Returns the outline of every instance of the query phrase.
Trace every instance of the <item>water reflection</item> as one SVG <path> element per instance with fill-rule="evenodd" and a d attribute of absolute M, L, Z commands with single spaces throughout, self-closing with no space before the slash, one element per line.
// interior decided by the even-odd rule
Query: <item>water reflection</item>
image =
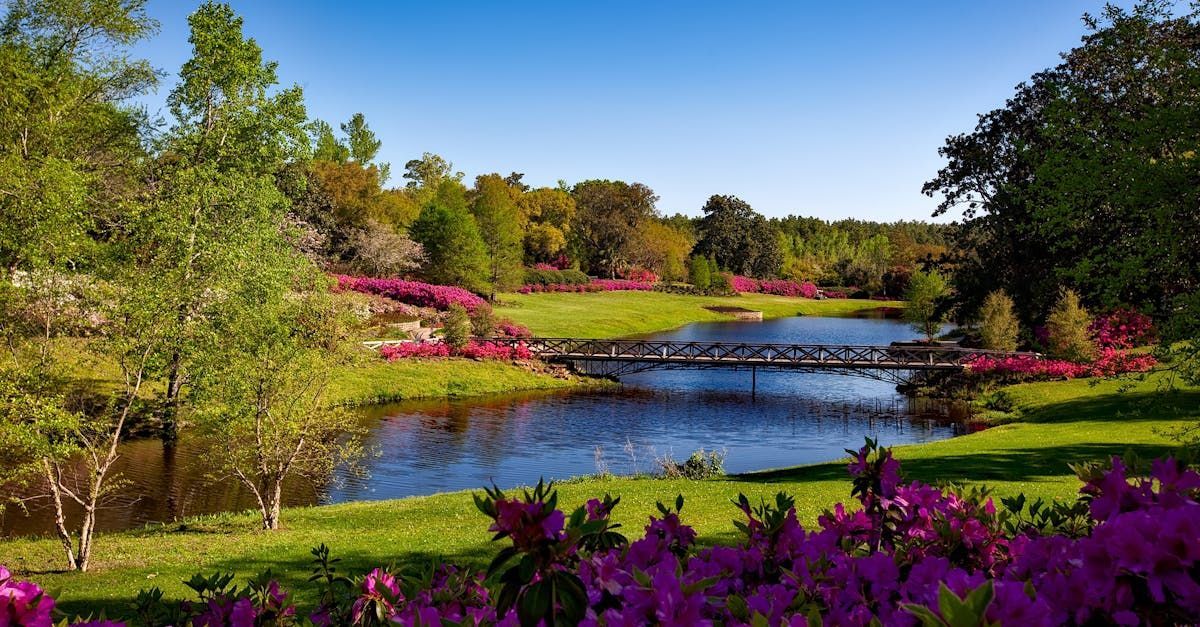
<path fill-rule="evenodd" d="M 646 472 L 654 469 L 654 458 L 668 454 L 680 459 L 700 447 L 727 450 L 727 469 L 734 472 L 822 461 L 840 457 L 844 448 L 857 446 L 867 434 L 891 445 L 948 438 L 960 430 L 954 408 L 940 403 L 903 398 L 886 382 L 837 375 L 758 372 L 756 396 L 751 397 L 749 372 L 705 371 L 669 371 L 630 375 L 619 390 L 521 394 L 457 401 L 421 401 L 362 409 L 360 415 L 378 456 L 367 460 L 368 477 L 344 475 L 321 485 L 297 481 L 287 489 L 287 505 L 391 498 L 478 487 L 494 482 L 502 486 L 533 483 L 540 477 L 561 478 L 596 472 L 597 449 L 611 472 Z M 132 497 L 111 503 L 99 514 L 100 529 L 120 529 L 197 514 L 245 509 L 255 505 L 250 494 L 237 483 L 207 478 L 210 456 L 220 454 L 221 444 L 186 434 L 175 447 L 166 450 L 157 439 L 126 443 L 117 471 L 130 481 Z M 884 344 L 913 336 L 904 324 L 884 319 L 795 318 L 757 323 L 723 323 L 695 325 L 657 336 L 665 339 L 854 344 Z M 50 533 L 48 511 L 34 509 L 29 518 L 10 510 L 3 522 L 4 534 Z"/>

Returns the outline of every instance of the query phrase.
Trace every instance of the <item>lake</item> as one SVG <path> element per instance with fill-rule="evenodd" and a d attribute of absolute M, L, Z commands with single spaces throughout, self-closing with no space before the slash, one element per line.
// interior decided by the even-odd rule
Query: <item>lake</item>
<path fill-rule="evenodd" d="M 358 409 L 369 435 L 366 441 L 376 454 L 365 461 L 366 477 L 340 472 L 325 485 L 297 482 L 290 486 L 287 505 L 386 499 L 481 487 L 493 483 L 506 487 L 596 473 L 601 467 L 618 474 L 656 471 L 656 459 L 669 455 L 680 461 L 698 448 L 724 450 L 729 473 L 833 460 L 860 446 L 867 435 L 887 444 L 919 443 L 951 437 L 963 431 L 960 407 L 899 395 L 891 383 L 836 374 L 758 372 L 756 391 L 752 396 L 750 372 L 714 371 L 652 371 L 626 376 L 618 389 L 528 393 L 459 400 L 416 401 Z M 97 519 L 102 530 L 123 529 L 200 514 L 245 509 L 254 505 L 248 494 L 237 484 L 207 480 L 205 461 L 221 447 L 185 433 L 177 446 L 166 450 L 157 439 L 125 443 L 118 469 L 131 484 L 130 497 L 110 503 Z M 759 322 L 700 323 L 651 337 L 655 339 L 875 345 L 915 337 L 908 325 L 888 319 L 796 317 Z M 31 517 L 10 509 L 0 529 L 6 535 L 52 532 L 46 511 L 33 510 Z"/>

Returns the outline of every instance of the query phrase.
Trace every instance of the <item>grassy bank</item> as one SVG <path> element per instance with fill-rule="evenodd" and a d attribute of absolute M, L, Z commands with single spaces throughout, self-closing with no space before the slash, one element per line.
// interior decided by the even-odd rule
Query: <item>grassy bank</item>
<path fill-rule="evenodd" d="M 478 361 L 458 358 L 448 359 L 416 359 L 387 362 L 373 355 L 365 355 L 353 365 L 341 368 L 332 374 L 329 400 L 339 404 L 357 405 L 415 399 L 458 398 L 518 391 L 560 389 L 585 385 L 598 385 L 596 381 L 578 377 L 535 372 L 521 366 L 499 361 Z"/>
<path fill-rule="evenodd" d="M 467 492 L 400 500 L 287 510 L 282 531 L 267 533 L 256 531 L 251 515 L 224 515 L 164 527 L 99 537 L 94 572 L 83 575 L 53 573 L 62 564 L 55 541 L 19 540 L 0 543 L 0 562 L 60 591 L 66 608 L 105 606 L 116 609 L 140 588 L 157 585 L 176 595 L 185 593 L 181 580 L 196 571 L 231 570 L 245 577 L 270 567 L 288 585 L 300 586 L 308 573 L 308 548 L 324 541 L 353 568 L 438 557 L 482 566 L 497 549 L 488 543 L 485 520 L 474 508 Z M 1130 452 L 1146 458 L 1166 453 L 1173 443 L 1163 432 L 1200 418 L 1200 388 L 1186 388 L 1167 395 L 1159 394 L 1155 377 L 1121 393 L 1117 382 L 1076 381 L 1020 385 L 1005 389 L 1017 422 L 951 440 L 897 449 L 907 477 L 933 482 L 946 481 L 991 485 L 1001 492 L 1073 499 L 1078 485 L 1066 464 Z M 617 515 L 631 534 L 637 534 L 656 503 L 681 493 L 688 499 L 683 514 L 707 542 L 733 539 L 730 521 L 737 516 L 728 500 L 741 491 L 756 499 L 783 490 L 795 495 L 801 519 L 808 524 L 833 503 L 847 499 L 850 486 L 842 462 L 821 464 L 698 482 L 633 479 L 583 480 L 561 485 L 562 502 L 570 507 L 604 491 L 623 497 Z"/>
<path fill-rule="evenodd" d="M 728 297 L 704 297 L 651 292 L 617 291 L 613 292 L 584 293 L 502 294 L 496 313 L 529 327 L 535 335 L 557 337 L 608 338 L 665 331 L 693 322 L 731 320 L 730 316 L 704 309 L 708 306 L 731 306 L 763 311 L 765 319 L 801 315 L 826 316 L 848 315 L 858 311 L 885 306 L 900 306 L 898 302 L 840 299 L 818 301 L 759 294 L 750 294 Z"/>

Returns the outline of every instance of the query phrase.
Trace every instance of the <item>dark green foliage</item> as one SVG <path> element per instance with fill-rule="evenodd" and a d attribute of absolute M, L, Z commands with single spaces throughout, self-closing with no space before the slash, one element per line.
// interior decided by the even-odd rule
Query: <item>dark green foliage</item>
<path fill-rule="evenodd" d="M 687 459 L 681 462 L 676 461 L 669 455 L 662 459 L 658 460 L 663 476 L 669 478 L 683 478 L 697 480 L 721 476 L 725 476 L 724 461 L 727 454 L 715 450 L 709 451 L 699 449 L 691 454 Z"/>
<path fill-rule="evenodd" d="M 457 181 L 447 180 L 440 184 L 436 194 L 422 210 L 419 216 L 410 228 L 410 236 L 424 247 L 427 261 L 424 271 L 426 278 L 432 283 L 455 285 L 479 292 L 484 292 L 490 288 L 487 251 L 475 220 L 466 208 L 465 191 Z"/>
<path fill-rule="evenodd" d="M 548 269 L 526 268 L 524 272 L 524 283 L 531 285 L 553 285 L 557 284 L 582 285 L 590 282 L 590 277 L 581 271 L 573 269 L 560 270 Z"/>
<path fill-rule="evenodd" d="M 493 290 L 509 290 L 518 286 L 522 278 L 523 244 L 523 232 L 521 216 L 516 201 L 516 191 L 498 173 L 477 177 L 470 208 L 485 246 L 487 258 L 487 281 Z"/>
<path fill-rule="evenodd" d="M 691 257 L 689 265 L 689 281 L 696 290 L 702 291 L 706 291 L 710 288 L 712 273 L 708 260 L 704 257 L 698 255 Z"/>
<path fill-rule="evenodd" d="M 695 253 L 714 258 L 719 266 L 738 274 L 764 278 L 771 278 L 777 276 L 783 261 L 782 254 L 779 248 L 777 232 L 763 216 L 753 211 L 749 204 L 733 196 L 713 195 L 703 208 L 705 214 L 698 226 L 702 235 L 695 248 Z"/>
<path fill-rule="evenodd" d="M 1086 305 L 1108 309 L 1125 303 L 1151 308 L 1160 319 L 1171 315 L 1173 299 L 1200 288 L 1200 167 L 1196 167 L 1200 138 L 1200 109 L 1194 100 L 1200 80 L 1200 20 L 1194 12 L 1175 17 L 1172 2 L 1144 0 L 1128 11 L 1108 4 L 1099 19 L 1084 18 L 1089 30 L 1080 45 L 1065 54 L 1062 63 L 1021 83 L 1005 106 L 982 115 L 973 132 L 949 137 L 940 152 L 949 162 L 923 190 L 943 197 L 938 214 L 963 208 L 965 221 L 954 234 L 953 279 L 964 311 L 974 311 L 990 291 L 1001 287 L 1014 297 L 1020 315 L 1028 325 L 1041 322 L 1062 284 L 1074 285 Z"/>
<path fill-rule="evenodd" d="M 573 234 L 581 244 L 587 266 L 593 274 L 599 274 L 614 278 L 619 270 L 626 266 L 631 247 L 636 242 L 638 231 L 642 224 L 654 216 L 657 197 L 650 188 L 640 183 L 627 183 L 622 181 L 588 180 L 575 185 L 571 191 L 576 203 L 576 214 Z"/>

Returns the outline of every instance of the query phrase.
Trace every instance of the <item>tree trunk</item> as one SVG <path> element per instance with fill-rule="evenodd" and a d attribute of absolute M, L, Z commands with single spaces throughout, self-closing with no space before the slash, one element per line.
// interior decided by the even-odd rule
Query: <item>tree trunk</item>
<path fill-rule="evenodd" d="M 263 492 L 261 507 L 262 519 L 262 528 L 265 530 L 278 530 L 281 511 L 282 479 L 274 479 L 271 484 Z"/>
<path fill-rule="evenodd" d="M 96 512 L 94 496 L 90 505 L 85 509 L 83 522 L 80 529 L 79 548 L 76 558 L 75 569 L 81 572 L 86 572 L 89 566 L 92 541 L 94 533 Z"/>
<path fill-rule="evenodd" d="M 69 569 L 74 570 L 77 566 L 71 535 L 67 529 L 61 491 L 49 460 L 44 458 L 43 465 L 54 506 L 55 524 L 55 529 L 66 554 Z"/>

